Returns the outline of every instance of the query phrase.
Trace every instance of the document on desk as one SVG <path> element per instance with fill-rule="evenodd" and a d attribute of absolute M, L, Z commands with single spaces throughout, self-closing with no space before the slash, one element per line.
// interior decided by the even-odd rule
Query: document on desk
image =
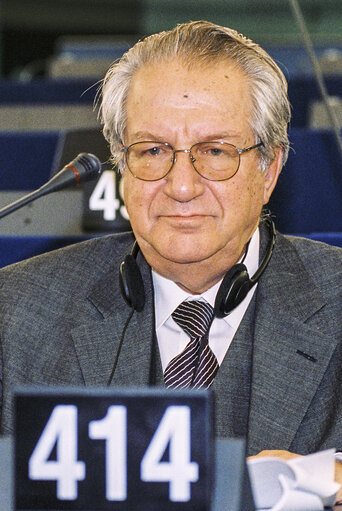
<path fill-rule="evenodd" d="M 334 481 L 335 463 L 334 448 L 316 453 L 286 461 L 275 457 L 268 457 L 252 459 L 247 462 L 256 509 L 262 511 L 319 511 L 334 505 L 340 485 Z"/>

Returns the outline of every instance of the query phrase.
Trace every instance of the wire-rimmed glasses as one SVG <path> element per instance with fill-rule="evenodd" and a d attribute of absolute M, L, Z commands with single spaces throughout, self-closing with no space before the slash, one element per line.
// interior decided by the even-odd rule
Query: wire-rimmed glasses
<path fill-rule="evenodd" d="M 238 171 L 240 164 L 240 155 L 263 145 L 263 141 L 244 149 L 240 149 L 233 145 L 222 141 L 210 141 L 200 142 L 192 145 L 190 149 L 182 149 L 176 150 L 171 145 L 166 142 L 152 141 L 140 141 L 123 148 L 122 151 L 125 155 L 126 165 L 133 176 L 141 180 L 148 181 L 156 181 L 165 177 L 171 170 L 176 160 L 176 152 L 184 152 L 189 154 L 190 160 L 195 171 L 204 178 L 213 181 L 223 181 L 232 178 Z"/>

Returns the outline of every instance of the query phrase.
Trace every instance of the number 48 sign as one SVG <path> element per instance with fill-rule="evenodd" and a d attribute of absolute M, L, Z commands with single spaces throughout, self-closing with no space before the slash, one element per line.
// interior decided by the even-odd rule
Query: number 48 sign
<path fill-rule="evenodd" d="M 16 509 L 21 510 L 47 509 L 52 510 L 126 510 L 133 511 L 188 510 L 205 511 L 210 509 L 212 461 L 212 408 L 210 396 L 207 392 L 191 391 L 183 392 L 149 390 L 143 391 L 124 390 L 120 392 L 107 391 L 63 390 L 35 392 L 22 391 L 16 394 L 16 493 Z"/>

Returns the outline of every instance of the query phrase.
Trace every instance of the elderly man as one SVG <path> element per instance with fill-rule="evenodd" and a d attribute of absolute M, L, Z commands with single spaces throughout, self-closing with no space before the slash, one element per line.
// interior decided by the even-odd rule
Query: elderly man
<path fill-rule="evenodd" d="M 222 436 L 247 436 L 249 455 L 267 449 L 281 449 L 303 454 L 329 447 L 342 448 L 341 350 L 342 344 L 341 250 L 306 240 L 275 235 L 272 222 L 261 212 L 271 195 L 288 152 L 287 126 L 290 118 L 285 79 L 280 69 L 264 50 L 235 31 L 205 22 L 192 22 L 142 40 L 110 69 L 103 83 L 101 113 L 114 161 L 122 171 L 125 201 L 134 234 L 113 235 L 89 241 L 3 269 L 0 278 L 2 417 L 2 432 L 12 430 L 11 387 L 17 383 L 92 385 L 166 385 L 170 387 L 212 387 L 216 397 L 216 434 Z"/>

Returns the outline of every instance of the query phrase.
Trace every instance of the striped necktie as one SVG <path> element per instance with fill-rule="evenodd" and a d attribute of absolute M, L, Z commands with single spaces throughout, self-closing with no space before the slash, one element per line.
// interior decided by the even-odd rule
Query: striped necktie
<path fill-rule="evenodd" d="M 182 388 L 189 387 L 202 388 L 207 388 L 211 385 L 219 367 L 217 360 L 208 343 L 209 330 L 213 319 L 214 313 L 213 308 L 207 302 L 197 301 L 183 301 L 172 314 L 172 318 L 185 332 L 190 337 L 190 341 L 182 352 L 170 361 L 165 370 L 164 375 L 164 381 L 166 386 L 170 388 Z"/>

